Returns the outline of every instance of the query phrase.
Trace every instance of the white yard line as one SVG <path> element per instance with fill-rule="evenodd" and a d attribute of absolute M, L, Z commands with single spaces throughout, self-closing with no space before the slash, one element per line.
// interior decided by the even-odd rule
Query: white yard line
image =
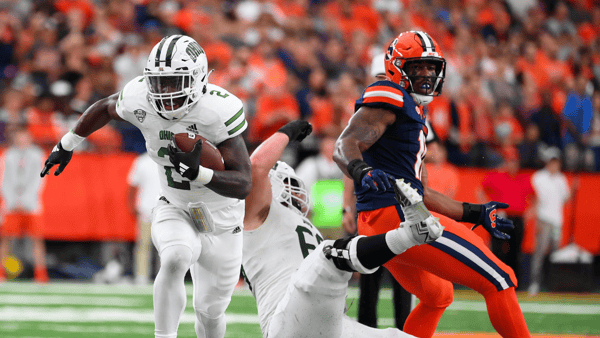
<path fill-rule="evenodd" d="M 73 296 L 65 295 L 27 295 L 23 294 L 15 295 L 4 295 L 0 295 L 0 305 L 68 305 L 108 306 L 115 307 L 128 307 L 143 306 L 148 304 L 148 301 L 142 298 L 131 298 L 114 296 L 92 297 L 80 295 Z"/>

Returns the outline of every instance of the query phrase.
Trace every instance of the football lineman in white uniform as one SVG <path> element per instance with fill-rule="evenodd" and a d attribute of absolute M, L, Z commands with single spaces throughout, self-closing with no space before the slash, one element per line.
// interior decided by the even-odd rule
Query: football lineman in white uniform
<path fill-rule="evenodd" d="M 198 337 L 224 337 L 226 324 L 224 314 L 238 279 L 242 256 L 242 234 L 244 210 L 244 198 L 249 194 L 251 185 L 251 169 L 247 148 L 240 134 L 247 128 L 242 101 L 224 89 L 208 83 L 209 72 L 205 52 L 194 39 L 183 35 L 172 35 L 164 38 L 152 49 L 143 75 L 129 82 L 121 91 L 95 103 L 81 116 L 75 128 L 65 135 L 50 154 L 41 173 L 42 178 L 58 163 L 55 175 L 59 175 L 70 161 L 73 149 L 86 137 L 113 119 L 128 121 L 140 129 L 145 138 L 147 150 L 159 170 L 161 195 L 153 211 L 151 231 L 152 240 L 160 255 L 161 267 L 154 283 L 155 338 L 176 338 L 180 318 L 185 308 L 186 298 L 184 279 L 186 272 L 190 269 L 194 287 L 193 305 L 196 313 L 195 331 Z M 172 143 L 172 135 L 184 132 L 200 134 L 217 146 L 223 156 L 226 171 L 214 171 L 199 165 L 202 141 L 198 141 L 191 153 L 180 152 Z"/>
<path fill-rule="evenodd" d="M 372 274 L 382 264 L 411 247 L 425 242 L 425 237 L 416 234 L 412 225 L 404 224 L 386 234 L 370 237 L 363 236 L 337 240 L 324 240 L 321 234 L 306 217 L 308 210 L 308 194 L 302 181 L 290 166 L 278 160 L 289 142 L 303 140 L 313 129 L 306 121 L 292 121 L 262 143 L 251 156 L 253 186 L 246 203 L 243 257 L 243 273 L 256 299 L 263 337 L 276 338 L 339 338 L 372 337 L 377 338 L 414 337 L 394 328 L 375 329 L 356 322 L 345 315 L 345 305 L 347 286 L 353 271 Z M 442 233 L 443 228 L 431 216 L 423 227 L 430 236 L 428 242 L 437 239 Z"/>

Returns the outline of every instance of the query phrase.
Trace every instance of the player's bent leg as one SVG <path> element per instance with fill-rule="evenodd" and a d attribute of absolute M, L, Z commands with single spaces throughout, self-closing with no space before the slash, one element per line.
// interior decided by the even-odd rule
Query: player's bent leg
<path fill-rule="evenodd" d="M 166 248 L 160 252 L 161 266 L 154 282 L 153 295 L 155 323 L 155 338 L 172 338 L 177 336 L 177 330 L 180 318 L 185 308 L 186 302 L 186 294 L 184 281 L 185 275 L 192 261 L 192 251 L 189 247 L 182 245 L 173 245 Z"/>
<path fill-rule="evenodd" d="M 430 216 L 422 221 L 412 224 L 405 222 L 399 224 L 398 228 L 391 230 L 386 233 L 368 237 L 362 236 L 339 239 L 330 245 L 324 245 L 324 251 L 325 257 L 333 261 L 337 268 L 347 271 L 356 271 L 366 275 L 375 272 L 379 266 L 385 263 L 397 255 L 401 254 L 411 247 L 434 241 L 442 235 L 443 231 L 443 227 L 436 218 Z"/>
<path fill-rule="evenodd" d="M 151 227 L 151 238 L 158 251 L 161 263 L 160 268 L 155 280 L 153 293 L 154 299 L 155 334 L 157 338 L 176 337 L 180 318 L 184 310 L 186 302 L 186 296 L 184 278 L 193 261 L 197 259 L 201 250 L 201 243 L 196 232 L 190 223 L 191 221 L 184 211 L 160 200 L 154 210 L 153 221 Z"/>
<path fill-rule="evenodd" d="M 397 257 L 402 263 L 423 269 L 449 281 L 466 286 L 478 292 L 484 296 L 487 304 L 497 303 L 504 305 L 503 309 L 497 305 L 488 306 L 488 314 L 497 331 L 504 337 L 525 337 L 529 336 L 528 330 L 514 292 L 517 281 L 512 269 L 500 261 L 483 242 L 481 238 L 462 224 L 443 216 L 439 216 L 442 223 L 446 227 L 443 236 L 433 243 L 412 248 Z M 511 316 L 505 316 L 507 311 L 511 312 Z"/>
<path fill-rule="evenodd" d="M 243 233 L 228 231 L 215 234 L 209 234 L 201 235 L 203 251 L 199 258 L 191 267 L 191 274 L 194 286 L 193 303 L 196 316 L 195 329 L 198 338 L 221 338 L 225 336 L 226 326 L 225 311 L 231 301 L 231 297 L 238 281 L 242 259 Z"/>
<path fill-rule="evenodd" d="M 432 337 L 440 319 L 445 310 L 453 302 L 453 284 L 450 282 L 422 269 L 405 264 L 402 260 L 402 254 L 384 265 L 391 273 L 398 282 L 409 292 L 419 298 L 419 303 L 411 312 L 407 318 L 403 330 L 407 333 L 420 337 Z"/>
<path fill-rule="evenodd" d="M 350 272 L 343 271 L 335 267 L 333 263 L 324 256 L 323 249 L 324 245 L 332 245 L 333 241 L 327 239 L 305 258 L 297 271 L 293 274 L 289 285 L 284 296 L 277 306 L 267 330 L 269 338 L 293 338 L 342 337 L 342 320 L 344 316 L 346 301 L 347 284 L 352 275 Z"/>
<path fill-rule="evenodd" d="M 341 338 L 362 338 L 366 337 L 375 338 L 414 338 L 415 336 L 406 333 L 396 328 L 392 328 L 380 329 L 370 327 L 360 323 L 352 319 L 345 315 L 342 320 L 342 333 Z"/>

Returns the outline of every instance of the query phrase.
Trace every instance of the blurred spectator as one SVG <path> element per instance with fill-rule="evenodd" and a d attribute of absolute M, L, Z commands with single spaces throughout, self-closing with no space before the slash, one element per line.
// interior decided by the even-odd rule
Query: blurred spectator
<path fill-rule="evenodd" d="M 523 168 L 532 169 L 540 169 L 543 165 L 540 154 L 547 146 L 540 140 L 540 136 L 539 129 L 537 125 L 533 123 L 529 123 L 525 130 L 525 137 L 523 141 L 517 146 L 518 150 L 521 164 L 519 165 Z"/>
<path fill-rule="evenodd" d="M 593 103 L 594 111 L 592 119 L 591 133 L 590 138 L 590 146 L 593 152 L 594 157 L 595 171 L 600 173 L 600 90 L 594 92 L 593 99 Z"/>
<path fill-rule="evenodd" d="M 515 116 L 513 107 L 511 106 L 509 102 L 503 100 L 498 104 L 496 113 L 493 119 L 495 142 L 499 147 L 512 147 L 518 144 L 523 140 L 524 134 L 522 126 Z"/>
<path fill-rule="evenodd" d="M 5 145 L 8 140 L 8 129 L 17 125 L 25 125 L 27 121 L 23 112 L 24 106 L 23 97 L 20 92 L 13 90 L 8 90 L 2 96 L 2 105 L 0 108 L 0 145 Z"/>
<path fill-rule="evenodd" d="M 133 163 L 128 175 L 128 197 L 129 207 L 137 222 L 138 228 L 134 251 L 134 279 L 136 284 L 144 285 L 151 283 L 151 277 L 149 271 L 152 265 L 153 257 L 157 258 L 154 247 L 151 240 L 151 222 L 152 210 L 159 196 L 160 188 L 158 184 L 159 176 L 156 165 L 149 156 L 147 152 L 137 156 Z"/>
<path fill-rule="evenodd" d="M 288 122 L 298 119 L 300 115 L 298 104 L 293 95 L 286 91 L 284 86 L 273 86 L 266 87 L 263 93 L 258 96 L 256 104 L 256 112 L 250 124 L 250 133 L 249 137 L 251 142 L 257 144 L 263 141 Z"/>
<path fill-rule="evenodd" d="M 482 183 L 482 189 L 485 196 L 481 196 L 481 200 L 487 200 L 500 201 L 509 204 L 509 208 L 505 209 L 506 215 L 501 215 L 513 221 L 514 227 L 513 231 L 507 232 L 511 237 L 507 240 L 500 240 L 496 238 L 492 237 L 492 251 L 498 258 L 513 269 L 518 280 L 520 281 L 521 271 L 521 244 L 523 239 L 524 223 L 523 221 L 524 215 L 529 206 L 529 198 L 533 192 L 529 174 L 521 172 L 518 153 L 514 148 L 508 148 L 505 152 L 505 161 L 501 168 L 497 171 L 488 173 Z"/>
<path fill-rule="evenodd" d="M 339 168 L 333 160 L 333 153 L 335 146 L 337 135 L 326 135 L 319 140 L 319 152 L 317 155 L 306 158 L 296 167 L 296 173 L 304 182 L 308 190 L 319 180 L 323 180 L 342 179 L 343 174 Z"/>
<path fill-rule="evenodd" d="M 535 195 L 535 200 L 534 205 L 536 217 L 536 243 L 534 252 L 531 261 L 529 294 L 533 296 L 539 292 L 542 279 L 544 257 L 550 252 L 558 249 L 561 237 L 564 211 L 564 205 L 572 195 L 566 177 L 561 171 L 561 154 L 559 149 L 553 147 L 545 150 L 543 156 L 545 163 L 545 167 L 537 171 L 532 175 L 531 180 Z M 572 185 L 575 189 L 577 184 Z"/>
<path fill-rule="evenodd" d="M 552 97 L 550 91 L 545 90 L 541 93 L 542 101 L 540 108 L 531 114 L 530 121 L 535 124 L 538 128 L 540 136 L 540 140 L 548 147 L 555 147 L 562 149 L 561 123 L 560 118 L 560 112 L 555 111 L 552 106 Z"/>
<path fill-rule="evenodd" d="M 124 47 L 124 52 L 114 59 L 113 67 L 118 77 L 118 82 L 116 86 L 118 88 L 123 88 L 125 84 L 134 78 L 141 75 L 146 65 L 148 52 L 145 49 L 142 43 L 141 37 L 135 34 L 129 34 L 125 36 Z"/>
<path fill-rule="evenodd" d="M 457 167 L 447 162 L 446 148 L 438 142 L 432 142 L 427 144 L 427 152 L 425 160 L 427 171 L 427 185 L 433 189 L 451 198 L 454 198 L 458 189 L 459 179 Z"/>
<path fill-rule="evenodd" d="M 565 2 L 560 1 L 556 5 L 551 17 L 547 20 L 546 25 L 547 30 L 556 36 L 566 33 L 574 38 L 577 34 L 577 30 L 574 24 L 569 17 L 569 8 Z"/>
<path fill-rule="evenodd" d="M 11 145 L 4 155 L 4 171 L 1 190 L 5 212 L 4 223 L 0 228 L 0 262 L 10 251 L 10 242 L 15 238 L 25 236 L 31 240 L 33 248 L 34 272 L 34 280 L 39 283 L 45 283 L 49 281 L 46 265 L 46 250 L 43 235 L 42 221 L 39 217 L 41 211 L 40 196 L 42 185 L 38 171 L 43 164 L 45 155 L 39 147 L 34 144 L 30 135 L 25 127 L 21 125 L 15 125 L 10 132 Z M 5 278 L 4 269 L 0 263 L 0 281 Z"/>
<path fill-rule="evenodd" d="M 565 163 L 565 170 L 579 170 L 584 168 L 584 154 L 589 148 L 589 140 L 593 111 L 591 96 L 593 92 L 593 86 L 587 78 L 581 72 L 576 76 L 574 88 L 568 95 L 566 103 L 564 107 L 563 114 L 564 119 L 563 136 Z"/>

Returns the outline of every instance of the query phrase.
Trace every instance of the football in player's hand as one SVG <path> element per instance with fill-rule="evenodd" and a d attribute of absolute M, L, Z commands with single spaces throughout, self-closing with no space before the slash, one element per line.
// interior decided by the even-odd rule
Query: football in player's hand
<path fill-rule="evenodd" d="M 221 153 L 215 145 L 202 136 L 192 133 L 179 133 L 174 135 L 174 142 L 179 149 L 184 152 L 190 152 L 193 150 L 194 146 L 198 140 L 202 140 L 203 142 L 202 148 L 200 154 L 200 165 L 204 167 L 219 171 L 225 170 L 224 162 Z"/>

